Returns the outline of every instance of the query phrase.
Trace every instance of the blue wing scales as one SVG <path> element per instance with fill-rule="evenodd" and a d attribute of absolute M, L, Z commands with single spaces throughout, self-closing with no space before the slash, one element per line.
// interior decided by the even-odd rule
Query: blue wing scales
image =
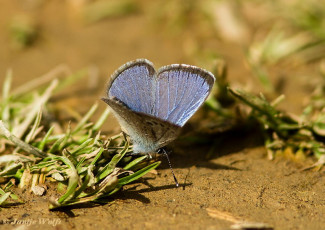
<path fill-rule="evenodd" d="M 113 74 L 111 83 L 108 87 L 108 98 L 117 98 L 125 104 L 130 110 L 146 114 L 169 122 L 182 127 L 186 122 L 196 111 L 205 100 L 212 88 L 215 79 L 211 73 L 194 66 L 178 64 L 163 67 L 156 72 L 151 62 L 144 59 L 140 59 L 124 65 Z"/>

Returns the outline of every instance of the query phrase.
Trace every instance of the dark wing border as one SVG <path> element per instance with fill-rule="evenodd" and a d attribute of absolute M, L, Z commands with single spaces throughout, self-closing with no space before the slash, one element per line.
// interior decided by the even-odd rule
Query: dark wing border
<path fill-rule="evenodd" d="M 206 70 L 196 66 L 184 64 L 172 64 L 170 65 L 164 66 L 158 69 L 157 74 L 157 78 L 159 78 L 160 74 L 166 71 L 173 70 L 187 69 L 191 72 L 196 73 L 204 73 L 204 75 L 199 75 L 202 76 L 207 81 L 210 87 L 210 93 L 212 88 L 215 81 L 215 79 L 214 75 L 210 72 Z M 194 71 L 194 72 L 192 71 L 193 69 Z"/>

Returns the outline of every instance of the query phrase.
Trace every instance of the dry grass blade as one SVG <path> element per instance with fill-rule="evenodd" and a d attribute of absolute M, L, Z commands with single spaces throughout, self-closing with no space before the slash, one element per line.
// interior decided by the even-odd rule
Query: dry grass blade
<path fill-rule="evenodd" d="M 51 97 L 53 90 L 57 87 L 59 82 L 56 79 L 51 82 L 50 86 L 46 89 L 42 96 L 41 96 L 34 101 L 33 104 L 30 105 L 31 109 L 27 114 L 28 115 L 24 115 L 25 117 L 24 121 L 20 124 L 12 128 L 12 133 L 19 138 L 21 138 L 25 133 L 28 128 L 37 115 L 39 111 L 49 99 Z"/>
<path fill-rule="evenodd" d="M 220 211 L 216 209 L 211 208 L 207 208 L 206 210 L 209 216 L 213 217 L 211 218 L 216 218 L 222 220 L 223 220 L 234 223 L 231 225 L 231 229 L 246 230 L 259 230 L 257 229 L 264 230 L 274 230 L 272 229 L 274 228 L 269 225 L 264 223 L 252 222 L 245 220 L 242 218 L 236 216 L 228 212 Z"/>
<path fill-rule="evenodd" d="M 206 210 L 209 216 L 212 216 L 210 217 L 215 218 L 228 221 L 234 223 L 245 221 L 243 219 L 235 216 L 227 212 L 220 211 L 216 209 L 211 208 L 207 208 Z"/>
<path fill-rule="evenodd" d="M 36 157 L 40 157 L 42 158 L 46 156 L 46 154 L 41 151 L 33 146 L 19 139 L 19 138 L 12 134 L 10 132 L 5 126 L 3 122 L 0 119 L 0 134 L 4 136 L 13 143 L 13 144 L 22 149 L 28 153 L 35 155 Z"/>

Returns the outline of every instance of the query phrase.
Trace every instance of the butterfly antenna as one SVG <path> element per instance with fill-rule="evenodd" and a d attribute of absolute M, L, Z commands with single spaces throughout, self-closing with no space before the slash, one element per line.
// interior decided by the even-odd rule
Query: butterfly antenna
<path fill-rule="evenodd" d="M 179 184 L 177 179 L 172 168 L 171 163 L 169 159 L 169 157 L 166 151 L 164 150 L 166 149 L 162 149 L 162 153 L 166 156 L 168 163 L 172 173 L 176 186 L 177 187 L 179 187 Z"/>

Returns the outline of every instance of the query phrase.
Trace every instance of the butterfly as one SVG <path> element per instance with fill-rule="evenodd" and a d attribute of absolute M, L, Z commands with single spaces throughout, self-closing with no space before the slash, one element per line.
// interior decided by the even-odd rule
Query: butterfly
<path fill-rule="evenodd" d="M 198 67 L 184 64 L 173 64 L 162 67 L 156 71 L 151 62 L 145 59 L 138 59 L 126 63 L 116 70 L 111 77 L 107 87 L 107 98 L 102 98 L 103 101 L 108 104 L 122 128 L 122 130 L 128 134 L 133 144 L 133 152 L 146 154 L 155 152 L 177 138 L 181 129 L 190 118 L 204 102 L 210 93 L 215 80 L 213 74 Z"/>

